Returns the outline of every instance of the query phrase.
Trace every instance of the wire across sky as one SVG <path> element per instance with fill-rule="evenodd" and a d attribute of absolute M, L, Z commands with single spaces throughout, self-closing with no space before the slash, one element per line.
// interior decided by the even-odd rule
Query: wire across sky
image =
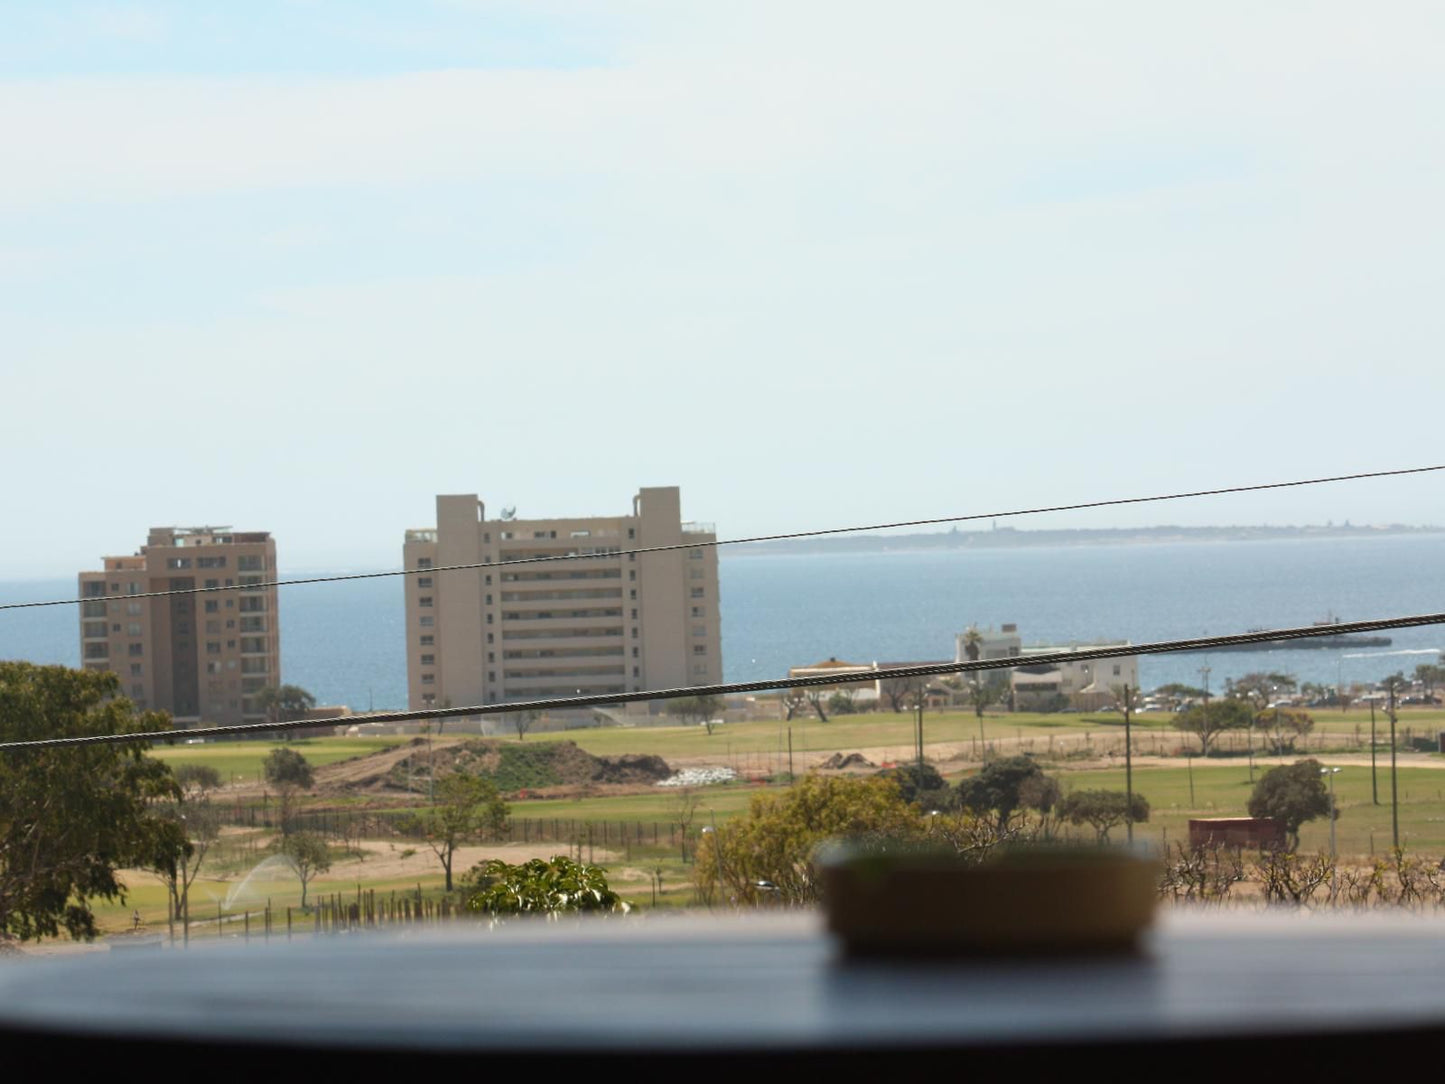
<path fill-rule="evenodd" d="M 1381 478 L 1423 474 L 1445 470 L 1445 464 L 1438 465 L 1355 473 L 1294 480 L 1240 485 L 1135 497 L 1106 499 L 1009 510 L 972 513 L 893 522 L 848 526 L 620 550 L 607 556 L 640 555 L 710 547 L 735 546 L 914 527 L 935 526 L 1072 511 L 1145 504 Z M 86 602 L 125 601 L 148 598 L 261 589 L 321 583 L 352 581 L 466 570 L 479 570 L 596 558 L 596 554 L 565 553 L 500 561 L 488 561 L 419 569 L 396 569 L 372 572 L 325 575 L 241 585 L 234 584 L 79 598 L 0 603 L 0 611 L 74 605 Z"/>

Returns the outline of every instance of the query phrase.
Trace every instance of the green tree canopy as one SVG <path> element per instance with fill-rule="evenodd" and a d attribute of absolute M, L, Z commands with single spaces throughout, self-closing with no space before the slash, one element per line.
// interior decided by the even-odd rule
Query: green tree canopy
<path fill-rule="evenodd" d="M 1202 756 L 1207 756 L 1212 744 L 1219 734 L 1227 730 L 1248 729 L 1254 721 L 1254 715 L 1247 702 L 1235 699 L 1219 699 L 1187 709 L 1175 716 L 1174 728 L 1199 738 Z"/>
<path fill-rule="evenodd" d="M 302 754 L 292 749 L 284 747 L 277 747 L 272 749 L 263 762 L 263 770 L 266 781 L 276 787 L 290 786 L 305 790 L 313 787 L 314 779 L 312 767 Z"/>
<path fill-rule="evenodd" d="M 813 866 L 813 853 L 820 843 L 833 838 L 917 838 L 924 827 L 918 813 L 903 801 L 894 780 L 874 776 L 865 778 L 827 777 L 809 774 L 780 794 L 756 794 L 746 815 L 736 817 L 712 831 L 704 831 L 695 855 L 694 878 L 704 899 L 723 891 L 740 903 L 757 903 L 762 882 L 773 887 L 764 891 L 784 904 L 808 904 L 818 900 L 818 884 Z"/>
<path fill-rule="evenodd" d="M 927 811 L 952 809 L 956 804 L 957 798 L 940 773 L 931 764 L 907 763 L 878 772 L 879 776 L 893 780 L 897 785 L 900 797 L 906 802 Z"/>
<path fill-rule="evenodd" d="M 1291 851 L 1298 847 L 1300 826 L 1305 822 L 1330 813 L 1330 801 L 1320 762 L 1311 758 L 1290 765 L 1273 768 L 1260 777 L 1248 801 L 1248 812 L 1253 817 L 1274 819 L 1282 824 L 1288 837 L 1288 846 Z"/>
<path fill-rule="evenodd" d="M 548 861 L 537 859 L 514 865 L 495 859 L 482 864 L 467 879 L 480 887 L 468 900 L 469 909 L 494 916 L 528 914 L 554 915 L 572 912 L 598 913 L 629 910 L 627 905 L 609 886 L 604 869 L 579 863 L 565 856 L 555 856 Z"/>
<path fill-rule="evenodd" d="M 1147 799 L 1135 792 L 1131 806 L 1127 792 L 1105 789 L 1072 791 L 1060 801 L 1059 814 L 1074 825 L 1090 824 L 1095 830 L 1099 843 L 1107 842 L 1110 830 L 1131 819 L 1136 823 L 1147 822 L 1151 810 Z"/>
<path fill-rule="evenodd" d="M 96 932 L 92 902 L 124 899 L 125 887 L 117 871 L 134 866 L 152 866 L 158 854 L 181 852 L 186 840 L 173 821 L 156 813 L 157 804 L 178 800 L 180 791 L 168 766 L 144 754 L 147 746 L 139 743 L 81 745 L 0 752 L 0 931 L 24 940 L 66 932 L 73 938 L 91 938 Z M 135 712 L 131 703 L 119 696 L 119 681 L 115 674 L 0 661 L 0 741 L 15 741 L 163 730 L 171 726 L 167 715 Z"/>
<path fill-rule="evenodd" d="M 454 771 L 443 776 L 435 783 L 435 801 L 429 808 L 405 818 L 404 827 L 423 836 L 442 864 L 445 875 L 445 888 L 449 893 L 453 887 L 453 862 L 456 849 L 470 840 L 495 837 L 506 825 L 510 809 L 490 779 L 463 771 Z"/>
<path fill-rule="evenodd" d="M 1003 832 L 1014 813 L 1023 808 L 1031 808 L 1048 813 L 1060 798 L 1060 790 L 1056 780 L 1046 774 L 1032 758 L 1027 756 L 1002 757 L 988 762 L 979 773 L 958 783 L 959 804 L 976 813 L 992 812 L 995 816 L 997 831 Z"/>
<path fill-rule="evenodd" d="M 269 686 L 261 690 L 257 695 L 257 703 L 267 714 L 269 722 L 285 722 L 304 718 L 309 710 L 315 706 L 315 697 L 302 687 L 286 684 L 278 686 Z"/>
<path fill-rule="evenodd" d="M 331 868 L 331 855 L 324 838 L 314 832 L 295 832 L 283 837 L 279 845 L 279 852 L 289 859 L 296 872 L 302 888 L 301 907 L 306 908 L 308 885 L 314 876 Z"/>

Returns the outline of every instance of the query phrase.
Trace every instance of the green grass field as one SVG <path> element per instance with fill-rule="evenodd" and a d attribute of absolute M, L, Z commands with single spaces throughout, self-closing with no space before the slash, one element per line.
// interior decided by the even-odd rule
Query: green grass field
<path fill-rule="evenodd" d="M 184 764 L 204 764 L 215 768 L 226 782 L 252 782 L 261 778 L 263 761 L 270 751 L 281 743 L 273 741 L 212 741 L 201 744 L 156 745 L 152 750 L 152 755 L 176 768 Z M 283 743 L 299 752 L 315 767 L 361 756 L 407 742 L 409 737 L 326 737 L 298 739 Z"/>
<path fill-rule="evenodd" d="M 566 739 L 597 755 L 648 753 L 670 758 L 695 758 L 733 766 L 745 774 L 776 777 L 787 771 L 787 738 L 791 726 L 795 764 L 800 770 L 814 754 L 870 749 L 876 760 L 912 758 L 914 716 L 882 713 L 839 717 L 824 725 L 815 719 L 727 724 L 710 736 L 700 727 L 643 727 L 532 734 L 527 744 Z M 1169 843 L 1185 839 L 1191 816 L 1245 816 L 1250 787 L 1248 760 L 1242 755 L 1160 765 L 1150 760 L 1135 770 L 1135 788 L 1151 801 L 1152 819 L 1136 828 L 1136 838 Z M 1096 758 L 1122 752 L 1122 719 L 1117 715 L 1030 715 L 987 714 L 982 725 L 987 745 L 997 752 L 1024 751 L 1050 758 L 1065 788 L 1123 788 L 1124 769 L 1070 769 L 1069 758 L 1091 750 Z M 1369 766 L 1348 765 L 1336 779 L 1338 848 L 1344 857 L 1384 852 L 1392 840 L 1388 758 L 1380 756 L 1379 806 L 1372 802 Z M 666 825 L 677 820 L 678 793 L 660 788 L 654 794 L 514 801 L 513 817 L 533 820 Z M 1445 854 L 1445 770 L 1418 766 L 1418 761 L 1398 771 L 1401 838 L 1409 850 L 1428 855 Z M 653 875 L 662 871 L 664 907 L 688 903 L 690 868 L 673 847 L 640 845 L 609 862 L 615 887 L 634 904 L 651 905 Z M 264 832 L 231 837 L 192 890 L 192 912 L 197 937 L 215 937 L 214 908 L 268 852 Z M 262 760 L 278 742 L 244 741 L 156 747 L 154 754 L 174 766 L 192 762 L 212 765 L 229 781 L 252 781 L 260 777 Z M 369 877 L 367 863 L 340 863 L 312 882 L 312 896 L 356 892 L 357 888 L 439 895 L 443 878 L 439 864 L 421 876 Z M 166 926 L 165 891 L 145 876 L 131 875 L 127 901 L 96 909 L 105 930 L 128 929 L 133 908 L 153 930 Z M 1369 713 L 1319 716 L 1308 754 L 1359 757 L 1369 733 Z M 308 738 L 287 743 L 319 766 L 363 755 L 411 740 L 399 737 Z M 702 788 L 694 828 L 742 814 L 755 794 L 773 789 L 738 783 Z M 928 713 L 924 737 L 930 746 L 947 743 L 974 757 L 980 749 L 978 720 L 970 713 Z M 1154 715 L 1136 719 L 1136 750 L 1175 754 L 1190 741 L 1172 728 L 1172 716 Z M 299 903 L 299 885 L 287 878 L 255 881 L 232 910 L 260 909 L 269 898 L 278 915 Z M 1431 734 L 1445 726 L 1445 711 L 1409 712 L 1400 719 L 1400 733 Z M 1319 820 L 1303 827 L 1302 848 L 1309 850 L 1328 848 L 1328 822 Z M 228 919 L 218 927 L 231 937 L 244 927 Z M 1244 748 L 1244 734 L 1232 735 L 1237 752 Z M 950 782 L 976 768 L 952 772 Z M 1086 826 L 1071 830 L 1092 839 Z M 253 917 L 253 936 L 259 936 L 259 920 Z M 1267 766 L 1256 764 L 1256 779 Z"/>

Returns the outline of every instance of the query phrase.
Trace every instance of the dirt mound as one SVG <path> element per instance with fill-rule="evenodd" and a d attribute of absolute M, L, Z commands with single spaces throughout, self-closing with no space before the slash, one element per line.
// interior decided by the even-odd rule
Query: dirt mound
<path fill-rule="evenodd" d="M 596 784 L 649 785 L 673 774 L 669 766 L 661 757 L 631 754 L 613 758 L 593 756 L 571 741 L 513 743 L 482 739 L 435 741 L 430 745 L 420 737 L 405 745 L 321 768 L 316 771 L 317 790 L 323 793 L 424 793 L 432 776 L 460 770 L 490 778 L 503 793 Z"/>
<path fill-rule="evenodd" d="M 818 765 L 821 769 L 835 770 L 849 768 L 872 768 L 877 766 L 857 752 L 845 755 L 838 751 Z"/>

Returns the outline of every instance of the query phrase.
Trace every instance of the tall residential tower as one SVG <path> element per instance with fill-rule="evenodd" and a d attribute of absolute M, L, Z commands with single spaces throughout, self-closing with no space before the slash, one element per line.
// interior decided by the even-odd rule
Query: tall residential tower
<path fill-rule="evenodd" d="M 436 527 L 406 531 L 403 567 L 420 573 L 405 577 L 409 705 L 415 710 L 448 704 L 456 707 L 581 694 L 605 694 L 714 683 L 722 680 L 717 559 L 713 526 L 681 521 L 679 489 L 643 488 L 634 499 L 630 516 L 552 519 L 489 518 L 476 494 L 437 496 Z M 447 566 L 565 556 L 576 559 L 520 564 L 516 567 L 439 571 Z M 628 550 L 663 546 L 685 547 L 664 553 L 628 554 Z"/>
<path fill-rule="evenodd" d="M 142 708 L 167 711 L 180 721 L 198 720 L 223 725 L 265 720 L 266 714 L 256 700 L 262 689 L 280 684 L 280 666 L 277 588 L 259 586 L 276 580 L 276 544 L 267 532 L 235 532 L 225 527 L 158 527 L 150 530 L 147 544 L 132 556 L 104 557 L 102 571 L 80 572 L 82 665 L 89 670 L 111 670 L 119 676 L 122 692 Z M 155 592 L 220 587 L 237 589 L 162 597 L 104 600 L 104 596 L 132 596 Z"/>

